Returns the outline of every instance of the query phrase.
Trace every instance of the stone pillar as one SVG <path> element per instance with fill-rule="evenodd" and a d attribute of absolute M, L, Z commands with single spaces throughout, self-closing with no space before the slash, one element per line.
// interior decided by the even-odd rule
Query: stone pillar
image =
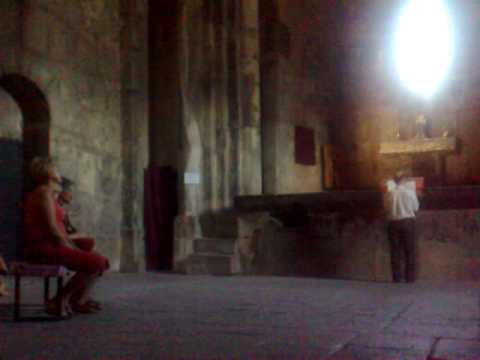
<path fill-rule="evenodd" d="M 265 194 L 275 194 L 277 190 L 277 150 L 276 121 L 279 117 L 278 110 L 278 93 L 280 89 L 279 62 L 280 56 L 278 34 L 276 25 L 279 17 L 278 5 L 275 0 L 263 0 L 259 2 L 259 20 L 261 40 L 260 50 L 261 95 L 260 93 L 262 107 L 261 110 L 262 124 L 261 141 L 263 145 L 262 158 L 262 171 L 263 175 L 262 184 L 262 192 Z"/>
<path fill-rule="evenodd" d="M 240 129 L 238 158 L 239 168 L 239 195 L 254 195 L 262 193 L 262 157 L 261 134 L 260 89 L 260 66 L 259 61 L 260 55 L 259 32 L 259 8 L 257 0 L 240 0 L 237 9 L 237 23 L 239 35 L 237 53 L 238 75 L 238 105 L 239 125 Z"/>
<path fill-rule="evenodd" d="M 123 21 L 123 27 L 121 31 L 121 51 L 122 71 L 121 94 L 122 146 L 123 182 L 122 191 L 122 230 L 121 262 L 120 267 L 121 271 L 134 271 L 145 270 L 143 207 L 143 180 L 144 170 L 148 163 L 148 82 L 147 13 L 148 5 L 147 0 L 129 0 L 122 2 L 121 14 Z"/>
<path fill-rule="evenodd" d="M 150 38 L 150 65 L 150 96 L 152 100 L 150 104 L 150 159 L 152 164 L 158 166 L 170 166 L 178 171 L 178 162 L 181 157 L 180 150 L 181 109 L 180 69 L 179 48 L 180 34 L 181 28 L 179 23 L 181 14 L 182 1 L 176 0 L 150 0 L 149 26 Z"/>

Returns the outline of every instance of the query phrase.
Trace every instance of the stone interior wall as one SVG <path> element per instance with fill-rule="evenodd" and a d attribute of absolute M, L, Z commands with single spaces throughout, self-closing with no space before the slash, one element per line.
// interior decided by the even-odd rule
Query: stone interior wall
<path fill-rule="evenodd" d="M 452 281 L 478 281 L 480 274 L 480 266 L 477 240 L 479 235 L 479 213 L 477 209 L 465 210 L 421 211 L 417 219 L 417 276 L 419 280 Z M 311 265 L 323 264 L 323 266 L 311 266 L 309 270 L 318 275 L 318 268 L 324 271 L 323 276 L 330 276 L 338 278 L 384 281 L 391 280 L 390 253 L 385 224 L 382 219 L 374 220 L 357 217 L 345 221 L 338 215 L 331 215 L 327 222 L 330 226 L 327 232 L 317 225 L 313 232 L 312 244 L 316 244 L 318 257 L 312 259 Z M 317 222 L 317 224 L 325 223 L 325 219 Z"/>
<path fill-rule="evenodd" d="M 395 19 L 400 3 L 396 1 L 366 1 L 343 2 L 341 13 L 337 20 L 342 26 L 337 47 L 340 54 L 338 61 L 341 89 L 340 104 L 336 107 L 337 121 L 331 124 L 332 142 L 340 150 L 334 164 L 339 180 L 336 188 L 360 189 L 377 187 L 380 181 L 396 168 L 410 168 L 415 175 L 425 176 L 426 186 L 476 184 L 480 175 L 477 140 L 479 135 L 478 120 L 479 113 L 477 84 L 479 79 L 476 63 L 478 47 L 473 44 L 478 34 L 476 15 L 480 9 L 477 1 L 469 0 L 450 2 L 450 7 L 456 33 L 455 40 L 456 51 L 453 68 L 445 85 L 429 105 L 423 104 L 404 89 L 396 75 L 390 50 L 394 32 Z M 379 157 L 379 142 L 395 140 L 399 126 L 401 139 L 410 139 L 414 134 L 414 118 L 422 111 L 431 121 L 428 131 L 430 136 L 442 136 L 446 130 L 450 136 L 456 136 L 459 144 L 456 152 L 446 156 L 444 162 L 433 155 L 397 156 Z"/>
<path fill-rule="evenodd" d="M 123 224 L 122 196 L 134 187 L 139 190 L 130 201 L 130 207 L 134 208 L 133 222 L 139 223 L 143 182 L 137 175 L 124 179 L 124 157 L 137 160 L 132 167 L 141 173 L 146 151 L 144 146 L 134 147 L 122 146 L 123 134 L 134 128 L 132 122 L 136 122 L 137 134 L 146 144 L 146 113 L 145 109 L 146 72 L 141 55 L 128 60 L 129 66 L 122 63 L 122 26 L 130 26 L 122 18 L 125 14 L 120 7 L 120 0 L 46 1 L 32 1 L 2 1 L 6 22 L 2 21 L 2 56 L 0 60 L 2 74 L 19 74 L 31 80 L 41 91 L 47 100 L 50 111 L 50 151 L 62 173 L 76 182 L 74 203 L 71 209 L 73 223 L 82 231 L 96 236 L 98 250 L 108 256 L 114 269 L 120 269 L 123 230 L 129 231 L 139 225 Z M 146 35 L 146 28 L 139 26 L 129 30 L 137 37 L 131 44 L 141 44 Z M 139 0 L 126 2 L 134 6 L 134 14 L 146 14 L 146 1 Z M 125 96 L 125 90 L 140 89 L 141 96 Z M 123 115 L 126 110 L 130 111 L 129 129 L 124 129 L 126 120 Z M 130 252 L 132 257 L 143 258 L 138 250 Z"/>
<path fill-rule="evenodd" d="M 251 253 L 246 262 L 244 253 L 240 253 L 235 260 L 240 262 L 241 266 L 237 272 L 245 274 L 294 276 L 304 276 L 375 281 L 391 281 L 390 252 L 386 230 L 385 221 L 377 216 L 371 217 L 363 217 L 338 213 L 322 214 L 310 214 L 310 221 L 303 226 L 291 227 L 273 218 L 268 221 L 262 220 L 269 218 L 263 213 L 252 213 L 239 218 L 240 228 Z M 480 277 L 480 255 L 477 242 L 480 230 L 480 214 L 477 209 L 463 210 L 421 211 L 417 219 L 417 279 L 422 280 L 447 281 L 477 281 Z"/>
<path fill-rule="evenodd" d="M 331 102 L 335 100 L 336 87 L 335 78 L 335 48 L 331 47 L 334 35 L 333 8 L 328 4 L 306 0 L 300 1 L 273 0 L 260 2 L 261 15 L 260 19 L 262 39 L 261 55 L 262 87 L 262 118 L 264 151 L 263 158 L 264 193 L 273 194 L 315 192 L 323 190 L 322 177 L 322 145 L 328 142 L 328 122 L 332 121 L 330 107 Z M 312 128 L 315 132 L 315 165 L 300 165 L 295 162 L 294 151 L 294 132 L 297 125 Z"/>

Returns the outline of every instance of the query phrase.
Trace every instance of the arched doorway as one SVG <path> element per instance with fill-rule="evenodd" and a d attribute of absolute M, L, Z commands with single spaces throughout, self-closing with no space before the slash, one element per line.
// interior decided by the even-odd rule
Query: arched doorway
<path fill-rule="evenodd" d="M 24 76 L 17 74 L 10 74 L 0 77 L 0 216 L 0 253 L 8 260 L 21 258 L 23 253 L 22 228 L 22 200 L 24 191 L 28 191 L 30 186 L 28 179 L 24 176 L 27 165 L 34 156 L 49 156 L 49 142 L 50 110 L 45 96 L 37 85 Z"/>

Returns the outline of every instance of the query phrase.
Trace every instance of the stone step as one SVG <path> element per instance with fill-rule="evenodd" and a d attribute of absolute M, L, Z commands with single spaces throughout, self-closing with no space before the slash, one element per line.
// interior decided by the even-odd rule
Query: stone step
<path fill-rule="evenodd" d="M 206 214 L 200 217 L 199 221 L 202 229 L 202 233 L 205 237 L 210 238 L 235 238 L 238 232 L 237 215 L 231 211 L 226 213 L 222 213 Z"/>
<path fill-rule="evenodd" d="M 185 267 L 186 273 L 190 275 L 232 275 L 230 262 L 232 257 L 223 255 L 204 253 L 206 254 L 192 254 L 186 262 Z"/>
<path fill-rule="evenodd" d="M 194 253 L 212 253 L 220 255 L 232 255 L 234 252 L 235 238 L 197 238 L 194 242 Z"/>

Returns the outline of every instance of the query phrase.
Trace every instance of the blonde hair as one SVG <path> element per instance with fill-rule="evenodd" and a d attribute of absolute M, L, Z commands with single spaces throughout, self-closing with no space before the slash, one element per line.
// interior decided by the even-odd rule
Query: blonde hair
<path fill-rule="evenodd" d="M 30 164 L 30 174 L 32 181 L 35 186 L 47 182 L 50 175 L 50 171 L 55 168 L 54 164 L 51 158 L 47 157 L 35 157 Z"/>

